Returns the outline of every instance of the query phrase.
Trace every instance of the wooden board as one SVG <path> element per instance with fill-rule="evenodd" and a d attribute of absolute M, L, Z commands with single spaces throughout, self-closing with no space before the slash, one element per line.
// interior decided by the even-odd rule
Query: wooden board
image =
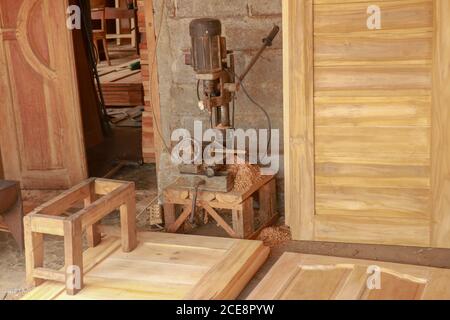
<path fill-rule="evenodd" d="M 250 295 L 247 299 L 258 300 L 446 300 L 450 299 L 450 270 L 381 262 L 299 254 L 293 253 L 285 253 Z"/>
<path fill-rule="evenodd" d="M 23 188 L 32 189 L 65 189 L 87 178 L 87 170 L 79 94 L 73 44 L 73 35 L 66 25 L 66 13 L 69 1 L 33 0 L 1 0 L 0 5 L 0 94 L 2 101 L 0 112 L 0 143 L 6 179 L 20 181 Z"/>
<path fill-rule="evenodd" d="M 450 208 L 448 176 L 450 156 L 447 124 L 449 117 L 446 106 L 450 93 L 448 70 L 450 66 L 450 27 L 448 2 L 427 0 L 379 1 L 375 3 L 381 10 L 382 25 L 380 30 L 371 30 L 367 27 L 368 7 L 375 4 L 370 1 L 294 0 L 284 2 L 285 99 L 286 200 L 287 220 L 295 240 L 317 240 L 441 247 L 450 247 Z"/>
<path fill-rule="evenodd" d="M 123 253 L 120 249 L 120 239 L 112 237 L 105 238 L 98 247 L 89 249 L 84 253 L 85 287 L 77 296 L 66 296 L 64 284 L 46 282 L 25 296 L 23 300 L 63 300 L 67 299 L 96 300 L 125 300 L 129 299 L 148 300 L 196 299 L 200 300 L 219 299 L 235 299 L 264 262 L 269 254 L 269 249 L 263 246 L 262 242 L 256 241 L 215 238 L 159 233 L 143 233 L 139 235 L 139 247 L 131 253 Z"/>
<path fill-rule="evenodd" d="M 126 107 L 143 105 L 144 101 L 143 80 L 141 70 L 130 70 L 129 65 L 140 60 L 134 60 L 116 67 L 102 69 L 99 73 L 106 107 Z"/>

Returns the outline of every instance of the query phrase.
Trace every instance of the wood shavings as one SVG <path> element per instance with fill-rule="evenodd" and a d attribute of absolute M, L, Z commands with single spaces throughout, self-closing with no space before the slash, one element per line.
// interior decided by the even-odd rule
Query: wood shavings
<path fill-rule="evenodd" d="M 277 226 L 275 227 L 270 227 L 263 230 L 262 231 L 258 237 L 258 241 L 259 240 L 263 241 L 265 245 L 271 247 L 275 247 L 292 240 L 291 234 L 289 228 L 284 226 Z"/>
<path fill-rule="evenodd" d="M 261 178 L 261 172 L 259 166 L 246 163 L 247 164 L 234 164 L 229 166 L 229 173 L 233 176 L 234 180 L 234 184 L 233 191 L 242 192 L 247 190 L 254 184 L 258 182 Z"/>

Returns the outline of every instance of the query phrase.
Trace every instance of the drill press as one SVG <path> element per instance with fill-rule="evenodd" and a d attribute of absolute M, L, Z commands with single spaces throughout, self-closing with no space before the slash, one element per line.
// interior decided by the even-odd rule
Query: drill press
<path fill-rule="evenodd" d="M 198 83 L 197 90 L 200 109 L 209 113 L 211 121 L 211 128 L 221 132 L 222 141 L 217 141 L 224 147 L 214 152 L 222 153 L 224 159 L 226 155 L 227 139 L 234 139 L 230 136 L 230 129 L 234 129 L 234 104 L 235 94 L 240 90 L 240 85 L 261 56 L 266 48 L 272 46 L 273 41 L 281 29 L 276 25 L 267 37 L 263 39 L 263 43 L 259 51 L 253 58 L 241 76 L 236 75 L 234 52 L 227 49 L 226 38 L 222 36 L 222 25 L 220 20 L 207 18 L 193 20 L 190 24 L 190 34 L 192 46 L 190 52 L 186 57 L 186 63 L 192 66 L 195 72 Z M 220 164 L 180 165 L 180 174 L 191 177 L 190 184 L 197 188 L 202 185 L 202 189 L 216 191 L 230 191 L 232 183 L 229 178 L 222 160 Z"/>

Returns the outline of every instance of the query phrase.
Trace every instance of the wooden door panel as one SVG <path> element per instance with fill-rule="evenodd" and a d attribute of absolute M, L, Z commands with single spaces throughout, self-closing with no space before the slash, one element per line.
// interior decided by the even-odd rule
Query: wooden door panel
<path fill-rule="evenodd" d="M 291 253 L 285 253 L 277 262 L 249 296 L 249 300 L 385 300 L 450 300 L 450 270 L 382 262 L 331 257 L 316 256 Z M 379 278 L 374 277 L 374 271 L 379 272 Z"/>
<path fill-rule="evenodd" d="M 450 95 L 450 57 L 450 3 L 442 0 L 367 1 L 303 0 L 288 0 L 284 3 L 285 136 L 287 224 L 291 227 L 293 239 L 422 246 L 450 247 L 450 184 L 447 179 L 450 172 L 450 145 L 448 127 L 450 113 L 447 108 Z M 369 30 L 366 23 L 369 16 L 367 10 L 372 4 L 381 7 L 382 30 Z"/>
<path fill-rule="evenodd" d="M 366 22 L 368 18 L 367 10 L 370 5 L 378 5 L 382 12 L 382 30 L 378 33 L 398 31 L 403 33 L 405 29 L 411 31 L 429 31 L 432 29 L 433 15 L 433 0 L 427 0 L 386 1 L 360 1 L 353 3 L 338 3 L 335 1 L 314 1 L 314 28 L 316 34 L 341 33 L 348 33 L 355 32 L 370 33 Z"/>
<path fill-rule="evenodd" d="M 66 26 L 67 1 L 41 0 L 18 1 L 0 0 L 1 31 L 0 36 L 0 90 L 6 101 L 0 112 L 5 122 L 0 128 L 0 141 L 6 178 L 21 181 L 24 188 L 39 188 L 54 189 L 67 188 L 85 178 L 87 174 L 80 113 L 80 107 L 73 51 L 72 35 Z"/>

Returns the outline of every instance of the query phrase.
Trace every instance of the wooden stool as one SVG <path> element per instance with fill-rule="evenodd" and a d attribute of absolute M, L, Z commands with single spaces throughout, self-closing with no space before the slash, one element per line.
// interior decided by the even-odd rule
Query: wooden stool
<path fill-rule="evenodd" d="M 47 280 L 66 283 L 67 294 L 74 295 L 83 288 L 83 257 L 82 236 L 83 230 L 87 231 L 89 247 L 96 247 L 101 241 L 101 235 L 97 225 L 103 218 L 120 207 L 120 212 L 122 243 L 123 252 L 132 252 L 137 246 L 135 188 L 134 183 L 100 179 L 89 179 L 41 206 L 24 218 L 26 267 L 27 283 L 32 286 L 36 286 Z M 64 237 L 65 263 L 64 271 L 57 271 L 44 268 L 44 247 L 43 238 L 44 234 Z M 67 217 L 62 215 L 80 201 L 84 204 L 84 209 Z"/>
<path fill-rule="evenodd" d="M 13 181 L 6 181 L 0 180 L 0 231 L 6 231 L 11 233 L 21 250 L 24 246 L 23 229 L 23 211 L 21 195 L 20 183 Z"/>
<path fill-rule="evenodd" d="M 275 223 L 279 216 L 277 212 L 276 193 L 276 181 L 275 176 L 263 176 L 261 180 L 244 192 L 238 192 L 234 191 L 226 193 L 202 191 L 199 189 L 196 206 L 205 209 L 205 214 L 211 216 L 232 238 L 249 239 L 255 238 L 261 230 Z M 164 190 L 164 210 L 165 222 L 168 232 L 176 233 L 186 221 L 192 212 L 193 191 L 185 188 L 181 188 L 175 183 Z M 259 196 L 259 215 L 262 221 L 261 226 L 255 230 L 254 219 L 254 197 Z M 232 212 L 233 228 L 223 219 L 215 209 L 225 209 Z M 176 214 L 177 206 L 181 206 L 183 210 L 180 216 L 177 219 Z"/>

